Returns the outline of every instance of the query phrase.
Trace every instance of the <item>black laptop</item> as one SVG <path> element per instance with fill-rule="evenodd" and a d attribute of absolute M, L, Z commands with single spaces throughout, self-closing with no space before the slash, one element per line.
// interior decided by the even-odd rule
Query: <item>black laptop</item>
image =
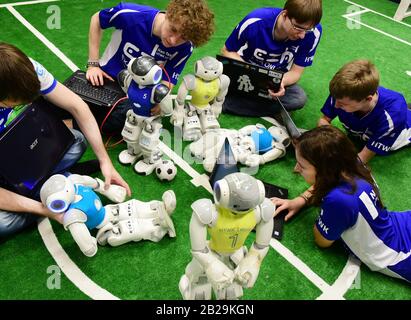
<path fill-rule="evenodd" d="M 25 196 L 33 196 L 35 192 L 41 185 L 51 174 L 66 152 L 74 142 L 74 136 L 61 120 L 59 120 L 53 110 L 56 107 L 49 104 L 43 98 L 24 107 L 24 108 L 0 134 L 0 185 L 5 188 Z"/>
<path fill-rule="evenodd" d="M 217 60 L 221 61 L 223 65 L 223 73 L 230 78 L 229 94 L 236 94 L 249 97 L 254 97 L 272 100 L 268 93 L 268 88 L 275 92 L 279 91 L 284 72 L 276 70 L 269 69 L 219 55 L 216 55 Z"/>
<path fill-rule="evenodd" d="M 126 95 L 121 88 L 117 81 L 111 81 L 107 79 L 104 79 L 104 86 L 93 86 L 86 78 L 86 72 L 80 70 L 76 70 L 64 83 L 64 85 L 80 96 L 90 107 L 97 107 L 110 108 L 120 99 Z"/>

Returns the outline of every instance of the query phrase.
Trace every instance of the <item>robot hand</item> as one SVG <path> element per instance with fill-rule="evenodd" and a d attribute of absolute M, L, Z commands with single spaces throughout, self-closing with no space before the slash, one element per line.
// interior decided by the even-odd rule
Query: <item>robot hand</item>
<path fill-rule="evenodd" d="M 233 283 L 235 275 L 233 271 L 221 261 L 207 248 L 207 252 L 192 251 L 193 257 L 203 266 L 208 279 L 211 284 L 216 291 L 219 291 L 227 287 Z"/>
<path fill-rule="evenodd" d="M 256 167 L 260 165 L 260 156 L 256 154 L 249 154 L 244 163 L 246 166 L 251 167 L 251 168 Z"/>
<path fill-rule="evenodd" d="M 222 111 L 222 109 L 223 101 L 219 101 L 215 100 L 215 101 L 211 106 L 211 110 L 215 116 L 217 118 L 218 118 Z"/>
<path fill-rule="evenodd" d="M 98 178 L 94 179 L 97 181 L 99 187 L 95 188 L 95 191 L 105 196 L 110 200 L 116 203 L 120 203 L 125 201 L 126 195 L 126 190 L 123 186 L 115 185 L 111 184 L 109 188 L 106 191 L 104 188 L 104 182 L 100 179 Z"/>
<path fill-rule="evenodd" d="M 240 262 L 236 269 L 234 270 L 235 274 L 235 279 L 244 287 L 249 288 L 253 287 L 258 277 L 260 269 L 261 263 L 268 251 L 268 246 L 262 249 L 257 249 L 253 244 L 250 250 L 246 257 L 242 260 Z"/>

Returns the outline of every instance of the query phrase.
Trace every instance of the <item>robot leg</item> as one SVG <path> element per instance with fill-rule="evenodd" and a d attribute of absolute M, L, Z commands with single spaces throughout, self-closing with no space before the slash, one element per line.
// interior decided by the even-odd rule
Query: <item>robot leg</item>
<path fill-rule="evenodd" d="M 142 117 L 138 116 L 130 109 L 127 113 L 125 124 L 121 133 L 123 138 L 127 145 L 127 150 L 123 150 L 119 155 L 119 162 L 122 164 L 132 164 L 142 155 L 140 147 L 138 142 L 142 129 L 142 121 L 143 121 Z"/>
<path fill-rule="evenodd" d="M 121 221 L 116 224 L 108 224 L 99 230 L 96 237 L 99 244 L 104 245 L 108 243 L 112 246 L 118 246 L 131 241 L 137 242 L 143 240 L 150 240 L 154 242 L 160 241 L 167 232 L 164 228 L 159 225 L 155 225 L 154 219 L 130 219 Z"/>
<path fill-rule="evenodd" d="M 209 107 L 205 109 L 200 113 L 199 114 L 200 122 L 203 134 L 207 132 L 214 131 L 220 128 L 220 125 L 216 117 Z"/>
<path fill-rule="evenodd" d="M 200 263 L 196 259 L 192 259 L 192 260 L 187 266 L 185 270 L 185 274 L 180 278 L 179 285 L 179 289 L 182 296 L 184 300 L 211 300 L 212 288 L 211 284 L 208 280 L 204 270 Z"/>
<path fill-rule="evenodd" d="M 161 161 L 162 154 L 158 147 L 160 140 L 160 130 L 162 127 L 161 123 L 157 119 L 157 117 L 151 117 L 145 120 L 144 131 L 143 129 L 139 138 L 139 145 L 142 151 L 143 159 L 137 162 L 134 168 L 138 174 L 147 175 L 151 174 L 157 166 Z"/>
<path fill-rule="evenodd" d="M 197 113 L 194 108 L 190 107 L 189 106 L 190 109 L 184 119 L 183 126 L 183 140 L 186 141 L 195 141 L 202 137 L 201 129 L 201 125 Z"/>

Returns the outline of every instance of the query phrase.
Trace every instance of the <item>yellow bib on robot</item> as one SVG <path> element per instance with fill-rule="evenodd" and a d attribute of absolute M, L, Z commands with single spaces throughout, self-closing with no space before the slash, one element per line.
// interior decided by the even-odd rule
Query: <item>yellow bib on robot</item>
<path fill-rule="evenodd" d="M 219 91 L 219 79 L 215 79 L 211 81 L 205 81 L 199 78 L 195 78 L 195 89 L 190 91 L 192 97 L 191 102 L 194 106 L 201 109 L 207 107 L 209 103 L 216 97 Z"/>
<path fill-rule="evenodd" d="M 235 214 L 226 208 L 217 207 L 218 213 L 219 213 L 216 224 L 212 227 L 209 227 L 208 230 L 210 237 L 209 245 L 212 250 L 224 254 L 229 254 L 233 253 L 243 245 L 249 234 L 253 230 L 256 225 L 255 210 L 251 210 L 244 214 Z"/>

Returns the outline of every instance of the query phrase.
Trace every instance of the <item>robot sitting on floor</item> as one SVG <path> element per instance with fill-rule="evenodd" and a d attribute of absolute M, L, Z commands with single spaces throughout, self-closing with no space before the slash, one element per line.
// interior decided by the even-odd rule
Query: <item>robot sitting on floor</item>
<path fill-rule="evenodd" d="M 228 90 L 230 80 L 226 75 L 222 74 L 223 70 L 223 66 L 221 62 L 212 57 L 207 56 L 197 61 L 195 65 L 195 75 L 189 74 L 185 76 L 179 88 L 176 100 L 176 106 L 171 117 L 171 123 L 175 126 L 183 129 L 183 141 L 194 141 L 200 138 L 205 133 L 220 128 L 217 119 L 221 112 L 223 103 Z M 185 105 L 185 99 L 190 92 L 192 99 Z"/>
<path fill-rule="evenodd" d="M 138 161 L 134 167 L 135 171 L 140 174 L 147 175 L 151 174 L 157 167 L 162 164 L 162 154 L 158 147 L 160 139 L 160 131 L 162 127 L 160 116 L 150 116 L 150 110 L 154 105 L 159 104 L 163 115 L 169 115 L 173 112 L 172 102 L 169 92 L 169 88 L 160 82 L 162 78 L 162 71 L 160 67 L 151 56 L 141 56 L 132 60 L 128 63 L 127 70 L 123 70 L 119 73 L 118 78 L 120 85 L 127 94 L 129 101 L 133 104 L 133 108 L 127 112 L 125 124 L 121 133 L 127 145 L 127 150 L 123 150 L 119 155 L 119 161 L 123 164 L 134 164 L 139 158 L 143 157 L 143 159 Z"/>
<path fill-rule="evenodd" d="M 190 152 L 196 157 L 203 160 L 204 169 L 208 172 L 212 172 L 217 158 L 226 138 L 228 139 L 234 155 L 235 160 L 240 163 L 249 167 L 256 167 L 276 159 L 285 155 L 286 149 L 290 143 L 290 137 L 284 128 L 279 126 L 272 126 L 267 129 L 261 124 L 245 126 L 239 130 L 220 129 L 214 132 L 208 132 L 197 141 L 190 144 Z"/>
<path fill-rule="evenodd" d="M 171 237 L 176 237 L 174 226 L 170 217 L 176 206 L 176 200 L 174 192 L 169 190 L 164 193 L 161 201 L 142 202 L 134 199 L 124 202 L 126 195 L 125 188 L 112 184 L 108 190 L 104 190 L 104 182 L 100 179 L 87 176 L 75 175 L 66 176 L 57 174 L 50 177 L 43 185 L 40 191 L 40 197 L 43 204 L 51 211 L 57 213 L 64 213 L 63 225 L 65 229 L 69 231 L 82 252 L 89 257 L 94 256 L 97 251 L 97 242 L 101 245 L 109 244 L 114 247 L 132 241 L 150 240 L 158 243 L 167 233 Z M 103 206 L 100 199 L 94 191 L 103 195 L 117 204 Z M 89 230 L 98 229 L 96 238 L 91 235 Z"/>
<path fill-rule="evenodd" d="M 179 290 L 185 300 L 211 300 L 212 288 L 217 299 L 239 299 L 243 294 L 243 288 L 252 288 L 258 277 L 260 266 L 268 251 L 273 229 L 273 214 L 276 208 L 271 201 L 265 197 L 265 190 L 262 182 L 244 173 L 233 173 L 216 182 L 214 189 L 214 205 L 210 199 L 202 199 L 195 201 L 192 205 L 193 212 L 190 223 L 190 232 L 192 260 L 187 266 L 179 284 Z M 256 226 L 256 239 L 248 250 L 244 244 L 249 234 Z M 207 242 L 207 228 L 211 239 Z"/>

